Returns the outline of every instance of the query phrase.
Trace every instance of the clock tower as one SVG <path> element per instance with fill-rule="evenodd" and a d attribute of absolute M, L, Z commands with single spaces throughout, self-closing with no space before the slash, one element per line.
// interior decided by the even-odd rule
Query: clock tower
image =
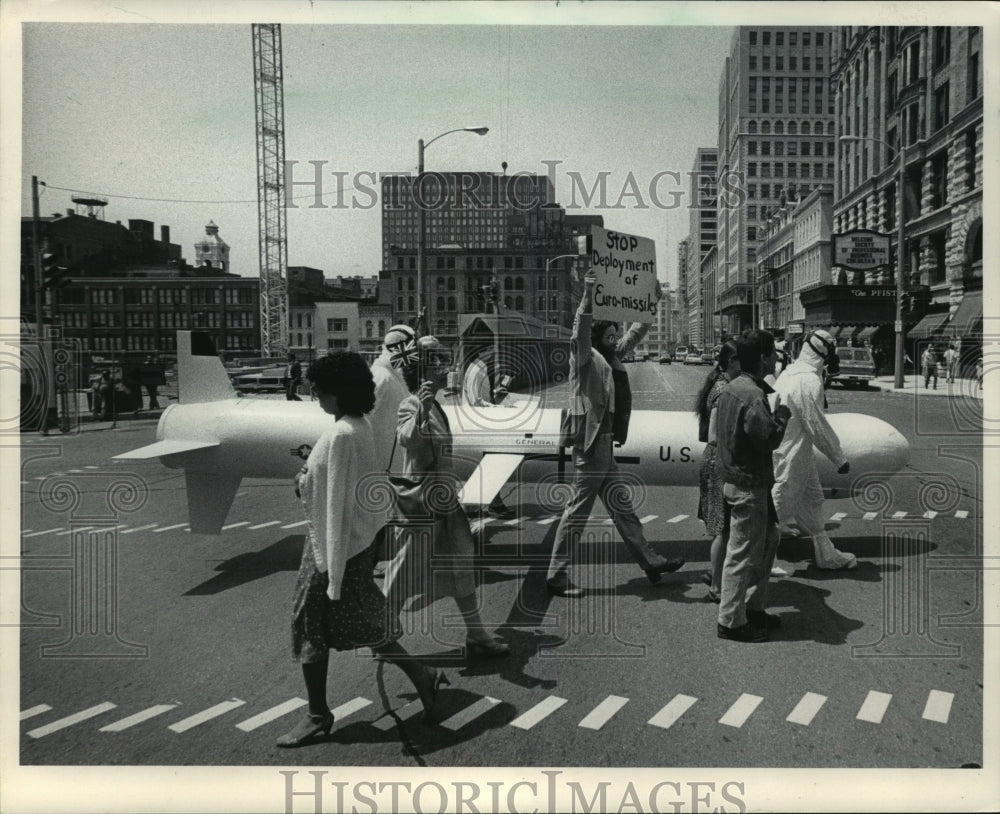
<path fill-rule="evenodd" d="M 211 220 L 206 226 L 206 235 L 203 240 L 195 244 L 195 260 L 197 266 L 208 266 L 229 272 L 229 247 L 219 235 L 219 227 Z"/>

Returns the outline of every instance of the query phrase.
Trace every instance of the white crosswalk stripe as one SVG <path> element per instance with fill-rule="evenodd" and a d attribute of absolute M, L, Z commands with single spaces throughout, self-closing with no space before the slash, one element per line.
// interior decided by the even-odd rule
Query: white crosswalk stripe
<path fill-rule="evenodd" d="M 468 707 L 457 713 L 441 723 L 442 727 L 455 731 L 465 726 L 488 712 L 495 706 L 501 703 L 501 701 L 492 697 L 484 696 Z"/>
<path fill-rule="evenodd" d="M 526 522 L 530 519 L 525 517 L 526 518 L 515 518 L 511 520 L 504 522 L 503 525 L 508 527 L 519 526 L 522 522 Z"/>
<path fill-rule="evenodd" d="M 629 702 L 629 699 L 615 695 L 610 695 L 589 713 L 584 719 L 579 722 L 578 727 L 599 730 L 622 708 Z"/>
<path fill-rule="evenodd" d="M 209 708 L 169 726 L 168 729 L 177 733 L 182 733 L 191 729 L 199 725 L 222 715 L 240 706 L 244 705 L 245 702 L 236 698 L 231 699 L 231 700 L 217 704 Z"/>
<path fill-rule="evenodd" d="M 969 512 L 966 510 L 960 510 L 955 512 L 955 517 L 960 519 L 964 519 L 968 518 Z"/>
<path fill-rule="evenodd" d="M 152 523 L 147 525 L 133 528 L 127 530 L 121 533 L 128 534 L 132 533 L 151 529 L 156 527 L 159 523 Z"/>
<path fill-rule="evenodd" d="M 28 737 L 39 738 L 89 719 L 115 708 L 116 704 L 109 702 L 104 703 L 91 707 L 28 732 Z"/>
<path fill-rule="evenodd" d="M 838 522 L 842 520 L 847 517 L 847 513 L 843 512 L 837 512 L 830 517 L 830 520 L 834 522 Z"/>
<path fill-rule="evenodd" d="M 786 719 L 788 722 L 795 723 L 808 727 L 827 699 L 825 696 L 811 692 L 807 692 Z"/>
<path fill-rule="evenodd" d="M 727 711 L 719 721 L 719 723 L 736 728 L 740 728 L 749 718 L 764 699 L 760 696 L 744 693 L 740 697 Z"/>
<path fill-rule="evenodd" d="M 46 704 L 40 704 L 20 712 L 20 720 L 22 721 L 51 710 L 53 708 Z"/>
<path fill-rule="evenodd" d="M 23 535 L 24 538 L 29 538 L 48 534 L 59 531 L 61 527 L 57 527 L 46 530 L 38 531 Z"/>
<path fill-rule="evenodd" d="M 235 725 L 237 729 L 247 732 L 251 731 L 308 704 L 307 700 L 300 698 L 294 698 L 260 713 Z"/>
<path fill-rule="evenodd" d="M 281 526 L 282 529 L 287 529 L 294 528 L 305 525 L 309 522 L 307 520 L 303 520 Z"/>
<path fill-rule="evenodd" d="M 666 521 L 667 523 L 674 524 L 678 523 L 688 518 L 690 516 L 685 514 L 680 514 Z"/>
<path fill-rule="evenodd" d="M 567 699 L 561 698 L 557 696 L 550 696 L 540 702 L 510 723 L 511 726 L 525 730 L 530 729 L 553 713 L 567 702 Z"/>
<path fill-rule="evenodd" d="M 423 711 L 423 706 L 419 699 L 415 699 L 401 708 L 393 711 L 395 716 L 387 714 L 376 720 L 373 724 L 376 728 L 383 731 L 387 731 L 395 726 L 396 722 L 395 718 L 406 721 Z"/>
<path fill-rule="evenodd" d="M 132 727 L 138 724 L 176 708 L 179 704 L 163 704 L 154 706 L 101 728 L 99 731 L 104 732 L 118 732 Z"/>
<path fill-rule="evenodd" d="M 65 536 L 73 533 L 74 532 L 81 532 L 90 530 L 95 527 L 77 527 L 75 528 L 67 529 L 60 532 L 54 536 Z"/>
<path fill-rule="evenodd" d="M 548 525 L 555 522 L 560 518 L 557 516 L 552 516 L 536 522 L 540 525 Z"/>
<path fill-rule="evenodd" d="M 161 533 L 185 527 L 189 524 L 185 523 L 179 523 L 173 525 L 156 529 L 153 533 Z"/>
<path fill-rule="evenodd" d="M 666 729 L 673 725 L 698 699 L 694 697 L 682 694 L 678 694 L 673 699 L 651 718 L 649 719 L 648 724 Z"/>
<path fill-rule="evenodd" d="M 870 521 L 874 519 L 878 516 L 878 512 L 866 512 L 863 516 L 863 520 Z"/>
<path fill-rule="evenodd" d="M 857 714 L 857 719 L 877 724 L 880 724 L 891 700 L 893 695 L 876 691 L 870 691 L 867 696 L 865 701 Z"/>
<path fill-rule="evenodd" d="M 934 519 L 938 514 L 938 512 L 929 510 L 924 513 L 923 517 L 926 519 Z"/>
<path fill-rule="evenodd" d="M 235 528 L 248 525 L 250 524 L 250 521 L 242 521 L 234 523 L 223 526 L 221 530 L 224 531 Z"/>
<path fill-rule="evenodd" d="M 271 521 L 254 525 L 249 526 L 249 530 L 254 530 L 280 524 L 283 521 L 277 520 Z"/>
<path fill-rule="evenodd" d="M 905 511 L 896 511 L 892 516 L 893 519 L 902 519 L 906 517 L 908 513 Z"/>
<path fill-rule="evenodd" d="M 922 716 L 925 719 L 940 723 L 947 723 L 954 698 L 954 694 L 937 690 L 931 690 L 928 697 Z"/>
<path fill-rule="evenodd" d="M 332 710 L 336 722 L 339 721 L 358 711 L 368 706 L 372 705 L 372 701 L 362 697 L 358 697 L 337 707 Z"/>
<path fill-rule="evenodd" d="M 648 515 L 640 519 L 640 523 L 643 525 L 647 524 L 658 518 L 658 515 Z"/>

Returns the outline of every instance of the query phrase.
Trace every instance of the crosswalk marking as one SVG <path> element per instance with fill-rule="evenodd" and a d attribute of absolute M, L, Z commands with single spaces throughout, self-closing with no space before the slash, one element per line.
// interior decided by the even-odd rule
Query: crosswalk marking
<path fill-rule="evenodd" d="M 156 527 L 159 523 L 152 523 L 147 525 L 133 528 L 127 530 L 121 533 L 125 534 L 129 534 L 135 532 L 147 530 Z"/>
<path fill-rule="evenodd" d="M 235 725 L 236 728 L 246 732 L 251 731 L 308 704 L 307 700 L 300 698 L 294 698 L 260 713 Z"/>
<path fill-rule="evenodd" d="M 22 721 L 51 710 L 51 706 L 44 704 L 40 704 L 20 712 L 20 720 Z"/>
<path fill-rule="evenodd" d="M 928 510 L 924 513 L 923 517 L 926 519 L 934 519 L 938 515 L 937 511 Z"/>
<path fill-rule="evenodd" d="M 250 521 L 242 521 L 234 523 L 223 526 L 221 530 L 224 531 L 234 528 L 249 525 Z"/>
<path fill-rule="evenodd" d="M 39 738 L 68 727 L 80 722 L 94 717 L 112 709 L 116 708 L 116 704 L 109 702 L 104 703 L 94 706 L 41 727 L 27 732 L 28 736 L 35 738 Z"/>
<path fill-rule="evenodd" d="M 645 525 L 658 518 L 658 515 L 648 515 L 640 519 L 640 524 Z"/>
<path fill-rule="evenodd" d="M 557 516 L 552 516 L 536 522 L 540 525 L 548 525 L 557 521 L 560 518 Z"/>
<path fill-rule="evenodd" d="M 72 469 L 67 471 L 67 474 L 73 474 L 82 473 L 85 471 L 81 469 Z"/>
<path fill-rule="evenodd" d="M 666 729 L 670 728 L 698 699 L 694 697 L 682 694 L 678 694 L 648 721 L 648 724 Z"/>
<path fill-rule="evenodd" d="M 468 707 L 452 716 L 439 724 L 444 728 L 456 731 L 469 723 L 485 714 L 495 706 L 501 703 L 499 699 L 484 696 Z"/>
<path fill-rule="evenodd" d="M 178 704 L 164 704 L 154 706 L 101 728 L 99 731 L 104 732 L 119 732 L 171 710 L 175 708 Z"/>
<path fill-rule="evenodd" d="M 187 526 L 187 523 L 179 523 L 173 525 L 156 529 L 153 533 L 161 533 L 183 527 Z"/>
<path fill-rule="evenodd" d="M 519 525 L 522 523 L 522 520 L 526 522 L 528 518 L 514 518 L 514 519 L 507 521 L 502 525 L 506 526 L 511 527 Z"/>
<path fill-rule="evenodd" d="M 404 721 L 413 717 L 418 713 L 422 711 L 423 706 L 419 699 L 415 699 L 401 708 L 394 711 L 394 716 L 391 714 L 386 714 L 373 722 L 373 726 L 382 731 L 386 731 L 392 728 L 396 722 L 395 717 Z"/>
<path fill-rule="evenodd" d="M 557 696 L 550 696 L 540 702 L 510 723 L 510 725 L 524 730 L 530 729 L 542 720 L 554 712 L 567 702 L 567 699 L 561 698 Z"/>
<path fill-rule="evenodd" d="M 877 512 L 866 512 L 863 516 L 863 520 L 869 521 L 874 519 L 878 516 Z"/>
<path fill-rule="evenodd" d="M 827 699 L 825 696 L 811 692 L 807 692 L 786 719 L 786 721 L 799 724 L 805 726 L 809 726 L 816 715 Z"/>
<path fill-rule="evenodd" d="M 88 465 L 84 467 L 84 468 L 88 470 L 95 470 L 99 468 L 99 467 L 92 465 Z"/>
<path fill-rule="evenodd" d="M 834 522 L 838 522 L 842 520 L 847 517 L 847 513 L 843 512 L 837 512 L 830 517 L 830 520 Z"/>
<path fill-rule="evenodd" d="M 372 704 L 371 700 L 362 697 L 358 697 L 337 707 L 332 710 L 335 720 L 339 721 L 360 710 Z"/>
<path fill-rule="evenodd" d="M 686 514 L 680 514 L 666 521 L 667 523 L 674 524 L 679 523 L 690 516 Z"/>
<path fill-rule="evenodd" d="M 24 538 L 28 538 L 43 535 L 48 534 L 59 531 L 61 527 L 57 527 L 46 530 L 33 532 L 34 533 L 24 534 Z"/>
<path fill-rule="evenodd" d="M 861 708 L 857 714 L 857 719 L 877 724 L 881 723 L 893 695 L 876 691 L 870 691 L 867 696 L 865 701 Z"/>
<path fill-rule="evenodd" d="M 970 513 L 966 510 L 960 510 L 955 512 L 955 517 L 961 519 L 966 519 Z"/>
<path fill-rule="evenodd" d="M 292 523 L 281 526 L 282 529 L 288 529 L 297 527 L 308 524 L 308 521 L 306 520 L 296 522 Z"/>
<path fill-rule="evenodd" d="M 246 703 L 239 699 L 233 698 L 231 700 L 217 704 L 209 708 L 169 726 L 168 729 L 177 733 L 181 733 L 221 715 Z"/>
<path fill-rule="evenodd" d="M 740 728 L 752 714 L 763 700 L 760 696 L 744 693 L 740 697 L 729 709 L 718 722 L 735 728 Z"/>
<path fill-rule="evenodd" d="M 249 530 L 254 530 L 271 526 L 280 524 L 283 521 L 276 520 L 249 526 Z"/>
<path fill-rule="evenodd" d="M 602 521 L 603 526 L 604 525 L 610 525 L 614 524 L 614 520 L 613 518 L 609 518 Z"/>
<path fill-rule="evenodd" d="M 628 703 L 629 699 L 614 695 L 610 695 L 589 713 L 584 719 L 579 722 L 578 727 L 598 730 L 623 707 Z"/>
<path fill-rule="evenodd" d="M 931 689 L 922 716 L 925 719 L 941 723 L 947 723 L 955 694 Z"/>
<path fill-rule="evenodd" d="M 896 511 L 892 516 L 893 519 L 902 519 L 907 516 L 907 512 L 903 511 Z"/>

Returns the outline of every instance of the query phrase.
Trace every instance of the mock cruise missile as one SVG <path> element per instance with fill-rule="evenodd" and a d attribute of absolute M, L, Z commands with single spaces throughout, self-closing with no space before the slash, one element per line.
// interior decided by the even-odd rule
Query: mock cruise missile
<path fill-rule="evenodd" d="M 206 334 L 177 332 L 179 402 L 166 407 L 158 423 L 155 443 L 115 456 L 119 459 L 159 459 L 164 466 L 184 470 L 191 532 L 218 535 L 243 478 L 293 478 L 332 419 L 313 401 L 294 402 L 239 397 Z M 452 427 L 455 473 L 465 483 L 460 498 L 465 505 L 487 505 L 516 471 L 522 483 L 555 484 L 561 471 L 573 472 L 568 450 L 559 445 L 563 397 L 556 406 L 542 398 L 523 398 L 512 407 L 454 404 L 446 397 L 440 400 Z M 633 411 L 626 444 L 615 448 L 615 456 L 625 477 L 640 486 L 697 487 L 704 444 L 698 441 L 698 420 L 692 412 Z M 827 415 L 855 474 L 839 475 L 825 456 L 815 452 L 824 490 L 848 493 L 854 478 L 860 473 L 900 471 L 909 460 L 909 443 L 895 428 L 878 418 L 861 414 L 839 413 Z"/>

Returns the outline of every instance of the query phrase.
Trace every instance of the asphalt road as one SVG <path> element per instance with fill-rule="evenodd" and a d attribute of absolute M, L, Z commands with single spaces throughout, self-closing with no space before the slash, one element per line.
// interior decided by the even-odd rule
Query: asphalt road
<path fill-rule="evenodd" d="M 514 649 L 510 659 L 469 663 L 462 654 L 463 630 L 453 602 L 415 602 L 404 615 L 406 646 L 446 669 L 453 683 L 441 695 L 448 714 L 438 727 L 417 723 L 412 689 L 395 667 L 376 665 L 365 652 L 337 654 L 331 661 L 329 696 L 339 715 L 330 739 L 293 751 L 275 749 L 273 740 L 297 721 L 304 692 L 298 667 L 289 658 L 289 602 L 303 545 L 302 518 L 288 482 L 244 481 L 222 535 L 209 537 L 188 533 L 183 476 L 155 462 L 112 462 L 112 455 L 153 441 L 156 421 L 136 420 L 62 436 L 22 436 L 21 763 L 26 765 L 397 766 L 955 767 L 983 763 L 982 418 L 979 402 L 880 392 L 828 390 L 830 412 L 868 412 L 897 426 L 911 444 L 910 466 L 862 499 L 835 498 L 826 505 L 835 544 L 858 555 L 859 568 L 846 574 L 815 569 L 808 540 L 784 539 L 778 561 L 790 574 L 772 584 L 771 604 L 784 623 L 767 644 L 722 642 L 715 636 L 715 610 L 698 578 L 707 566 L 708 540 L 696 516 L 697 488 L 650 488 L 638 513 L 655 548 L 688 561 L 683 569 L 651 587 L 595 507 L 593 540 L 581 557 L 577 578 L 592 590 L 583 601 L 548 598 L 543 574 L 555 528 L 554 517 L 536 504 L 529 486 L 508 485 L 502 495 L 518 519 L 483 524 L 480 563 L 482 615 Z M 636 409 L 687 410 L 709 368 L 643 363 L 629 366 Z M 103 530 L 102 561 L 74 561 L 71 530 Z"/>

